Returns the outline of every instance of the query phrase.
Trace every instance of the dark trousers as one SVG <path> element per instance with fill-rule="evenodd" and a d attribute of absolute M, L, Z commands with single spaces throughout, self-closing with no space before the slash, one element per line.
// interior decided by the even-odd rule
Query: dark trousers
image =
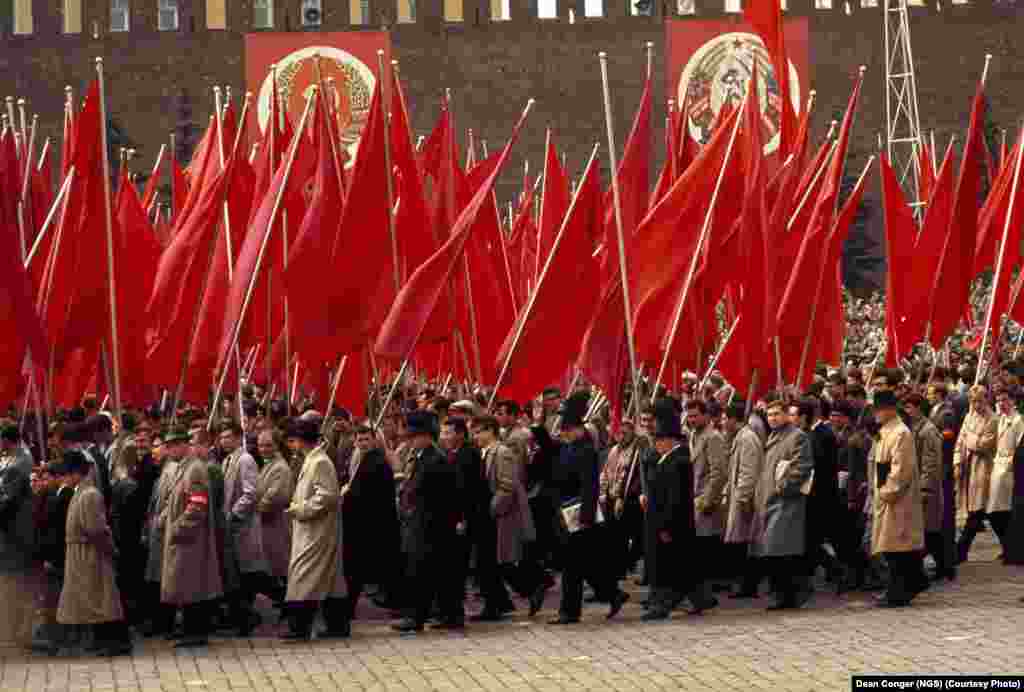
<path fill-rule="evenodd" d="M 792 555 L 790 556 L 778 556 L 762 558 L 765 566 L 771 577 L 772 589 L 779 604 L 790 606 L 798 606 L 798 595 L 800 587 L 800 577 L 803 576 L 805 561 L 803 555 Z"/>
<path fill-rule="evenodd" d="M 288 603 L 292 632 L 307 637 L 311 636 L 314 622 L 318 612 L 322 610 L 328 631 L 339 631 L 344 630 L 350 625 L 351 597 L 344 597 L 340 598 L 327 598 L 322 601 L 300 601 Z"/>
<path fill-rule="evenodd" d="M 142 600 L 140 606 L 139 619 L 150 622 L 150 632 L 155 635 L 168 633 L 173 631 L 175 624 L 177 608 L 161 602 L 161 588 L 158 582 L 145 582 Z"/>
<path fill-rule="evenodd" d="M 452 568 L 454 557 L 457 553 L 456 537 L 452 534 L 443 545 L 435 544 L 433 549 L 408 555 L 408 568 L 406 574 L 406 591 L 408 595 L 403 612 L 404 616 L 422 625 L 431 616 L 435 602 L 439 605 L 443 619 L 455 621 L 462 615 L 462 599 L 455 596 L 463 594 L 465 578 L 464 571 L 454 575 Z"/>
<path fill-rule="evenodd" d="M 889 578 L 886 593 L 886 600 L 895 604 L 908 604 L 916 594 L 923 590 L 927 583 L 927 579 L 924 574 L 920 554 L 916 552 L 888 552 L 883 554 L 889 569 Z"/>
<path fill-rule="evenodd" d="M 197 603 L 187 604 L 182 608 L 184 637 L 185 640 L 206 640 L 211 632 L 211 618 L 214 601 L 204 601 Z"/>
<path fill-rule="evenodd" d="M 644 514 L 639 502 L 639 498 L 630 498 L 626 500 L 622 516 L 620 520 L 627 545 L 625 572 L 632 571 L 644 554 Z"/>
<path fill-rule="evenodd" d="M 955 577 L 955 554 L 956 548 L 953 535 L 943 531 L 927 531 L 925 535 L 925 555 L 931 554 L 936 564 L 936 578 Z"/>
<path fill-rule="evenodd" d="M 731 554 L 735 575 L 739 584 L 739 592 L 746 594 L 757 594 L 763 577 L 763 566 L 758 558 L 750 553 L 749 543 L 725 544 Z"/>
<path fill-rule="evenodd" d="M 254 603 L 256 595 L 260 590 L 261 585 L 265 582 L 266 575 L 262 573 L 239 573 L 238 586 L 227 598 L 228 605 L 232 622 L 244 634 L 251 630 L 254 613 Z"/>
<path fill-rule="evenodd" d="M 563 549 L 563 569 L 561 587 L 560 616 L 577 621 L 582 613 L 583 591 L 583 583 L 585 579 L 593 588 L 598 601 L 611 602 L 618 592 L 618 585 L 614 573 L 614 566 L 607 560 L 603 558 L 602 527 L 598 526 L 578 531 L 568 537 Z"/>
<path fill-rule="evenodd" d="M 103 623 L 94 626 L 94 636 L 95 644 L 100 647 L 116 647 L 131 646 L 132 642 L 132 638 L 130 630 L 126 622 L 122 621 Z"/>
<path fill-rule="evenodd" d="M 987 514 L 982 510 L 969 513 L 958 543 L 958 557 L 961 562 L 966 561 L 972 544 L 976 536 L 983 528 L 986 519 L 996 535 L 1004 551 L 1006 545 L 1005 540 L 1011 512 L 1000 512 Z"/>

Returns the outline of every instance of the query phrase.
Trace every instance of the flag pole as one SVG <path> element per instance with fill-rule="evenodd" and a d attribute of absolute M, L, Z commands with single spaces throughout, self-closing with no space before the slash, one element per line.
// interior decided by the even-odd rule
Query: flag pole
<path fill-rule="evenodd" d="M 122 416 L 120 382 L 120 363 L 116 279 L 114 260 L 114 245 L 111 201 L 107 128 L 107 118 L 103 61 L 102 57 L 96 57 L 95 64 L 99 86 L 101 129 L 102 162 L 103 168 L 102 173 L 104 188 L 104 214 L 106 228 L 108 285 L 110 306 L 111 355 L 112 383 L 111 394 L 115 419 L 118 425 L 122 425 Z"/>
<path fill-rule="evenodd" d="M 335 371 L 335 375 L 332 379 L 332 384 L 328 401 L 324 414 L 324 429 L 326 429 L 327 422 L 331 415 L 334 405 L 336 399 L 337 389 L 343 375 L 348 359 L 347 355 L 341 358 L 338 366 Z"/>
<path fill-rule="evenodd" d="M 232 329 L 229 348 L 225 353 L 230 353 L 237 344 L 246 312 L 250 304 L 263 259 L 266 253 L 275 219 L 280 208 L 291 169 L 309 114 L 311 106 L 317 94 L 318 86 L 314 85 L 312 91 L 307 97 L 305 107 L 297 129 L 294 133 L 281 183 L 277 191 L 268 225 L 263 231 L 263 236 L 252 275 L 248 280 L 248 284 L 239 315 Z M 225 363 L 220 374 L 211 407 L 211 413 L 216 411 L 229 370 Z M 209 425 L 212 425 L 213 419 L 211 414 Z"/>
<path fill-rule="evenodd" d="M 736 317 L 723 339 L 722 343 L 714 354 L 709 364 L 706 372 L 698 387 L 698 391 L 702 391 L 725 349 L 732 337 L 737 326 L 743 314 Z"/>
<path fill-rule="evenodd" d="M 685 303 L 689 293 L 702 248 L 710 232 L 713 213 L 738 134 L 741 118 L 737 115 L 711 198 L 709 202 L 702 229 L 692 256 L 685 281 L 676 304 L 668 336 L 667 346 L 659 367 L 652 389 L 652 403 L 663 378 L 670 354 L 672 345 L 675 340 Z M 749 96 L 749 88 L 744 96 L 740 106 L 740 112 L 745 106 L 746 100 Z"/>
<path fill-rule="evenodd" d="M 75 174 L 75 166 L 72 165 L 55 199 L 41 228 L 38 233 L 33 245 L 24 261 L 24 268 L 28 269 L 39 248 L 46 233 L 55 220 L 57 213 L 64 201 L 67 195 L 73 178 Z"/>
<path fill-rule="evenodd" d="M 598 55 L 600 63 L 608 145 L 615 220 L 619 259 L 620 279 L 623 293 L 626 339 L 630 364 L 630 375 L 634 393 L 634 406 L 639 406 L 640 385 L 637 373 L 637 361 L 635 348 L 632 309 L 629 288 L 620 192 L 618 180 L 618 169 L 614 136 L 614 130 L 606 53 L 602 51 Z"/>
<path fill-rule="evenodd" d="M 386 172 L 386 179 L 388 226 L 390 236 L 394 283 L 396 296 L 401 287 L 399 268 L 398 246 L 394 214 L 394 196 L 390 144 L 390 100 L 385 92 L 384 50 L 379 48 L 377 52 L 378 72 L 378 79 L 380 86 L 381 105 L 383 113 L 384 131 L 383 135 Z"/>
<path fill-rule="evenodd" d="M 995 299 L 1003 269 L 1006 246 L 1013 216 L 1014 204 L 1018 192 L 1021 170 L 1022 158 L 1024 158 L 1024 145 L 1018 147 L 1010 196 L 1008 203 L 1005 222 L 999 249 L 992 289 L 983 332 L 982 343 L 979 351 L 978 360 L 979 365 L 974 384 L 980 384 L 984 369 L 984 357 L 993 318 L 998 319 L 1002 316 L 994 316 Z M 998 350 L 998 343 L 992 347 L 994 351 Z"/>
<path fill-rule="evenodd" d="M 488 408 L 493 406 L 499 389 L 505 378 L 510 364 L 534 305 L 539 290 L 546 278 L 554 257 L 564 235 L 566 226 L 574 211 L 582 186 L 578 186 L 575 194 L 546 260 L 538 279 L 537 285 L 531 295 L 515 326 L 515 331 L 509 351 L 505 358 L 488 404 Z M 595 165 L 599 143 L 595 143 L 589 160 L 583 176 L 584 181 L 590 170 L 591 166 Z"/>

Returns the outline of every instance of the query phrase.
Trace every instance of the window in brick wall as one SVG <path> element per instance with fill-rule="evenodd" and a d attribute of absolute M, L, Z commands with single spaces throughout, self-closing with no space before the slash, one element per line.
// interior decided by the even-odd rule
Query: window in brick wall
<path fill-rule="evenodd" d="M 130 15 L 129 0 L 111 0 L 110 23 L 110 32 L 126 32 L 130 30 Z"/>
<path fill-rule="evenodd" d="M 494 21 L 507 21 L 511 19 L 510 0 L 490 0 L 491 20 Z"/>
<path fill-rule="evenodd" d="M 651 16 L 652 14 L 655 0 L 628 0 L 630 9 L 630 14 L 633 16 Z"/>
<path fill-rule="evenodd" d="M 603 17 L 605 13 L 604 8 L 604 0 L 584 0 L 584 16 L 590 18 L 598 18 Z"/>
<path fill-rule="evenodd" d="M 32 0 L 14 0 L 13 7 L 14 11 L 13 22 L 13 33 L 17 35 L 28 35 L 33 33 L 33 25 Z"/>
<path fill-rule="evenodd" d="M 415 0 L 397 0 L 397 23 L 415 23 L 416 19 L 416 4 Z M 492 12 L 493 10 L 493 0 L 492 1 Z"/>
<path fill-rule="evenodd" d="M 861 0 L 861 8 L 877 8 L 879 5 L 879 0 Z"/>
<path fill-rule="evenodd" d="M 740 13 L 742 10 L 742 5 L 741 0 L 725 0 L 724 4 L 725 8 L 725 12 L 730 13 Z"/>
<path fill-rule="evenodd" d="M 77 34 L 82 32 L 82 0 L 64 0 L 63 5 L 62 32 L 66 34 Z"/>
<path fill-rule="evenodd" d="M 301 22 L 303 27 L 312 28 L 318 27 L 322 25 L 322 4 L 321 0 L 302 0 L 301 9 Z"/>
<path fill-rule="evenodd" d="M 350 0 L 349 4 L 350 14 L 349 21 L 351 25 L 363 25 L 369 23 L 370 17 L 370 9 L 369 0 Z"/>
<path fill-rule="evenodd" d="M 253 5 L 253 27 L 259 29 L 269 29 L 274 27 L 274 5 L 273 0 L 254 0 Z"/>
<path fill-rule="evenodd" d="M 178 0 L 159 0 L 158 9 L 158 29 L 161 31 L 176 31 L 179 27 L 179 13 Z"/>
<path fill-rule="evenodd" d="M 464 17 L 463 0 L 444 0 L 443 5 L 443 17 L 445 22 L 464 22 Z"/>
<path fill-rule="evenodd" d="M 829 10 L 833 8 L 832 0 L 814 0 L 815 4 L 815 8 L 821 10 Z"/>
<path fill-rule="evenodd" d="M 226 0 L 206 0 L 206 26 L 208 30 L 226 30 L 227 26 Z"/>
<path fill-rule="evenodd" d="M 556 19 L 558 16 L 558 0 L 537 0 L 537 15 L 539 19 Z"/>

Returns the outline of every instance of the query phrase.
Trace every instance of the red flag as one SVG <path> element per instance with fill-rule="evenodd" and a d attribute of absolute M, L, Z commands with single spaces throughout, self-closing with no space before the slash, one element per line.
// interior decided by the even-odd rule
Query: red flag
<path fill-rule="evenodd" d="M 913 335 L 907 334 L 903 326 L 907 314 L 911 311 L 912 295 L 916 288 L 907 281 L 913 276 L 911 268 L 914 258 L 914 247 L 916 224 L 895 173 L 892 169 L 887 157 L 884 153 L 880 160 L 882 193 L 885 217 L 886 254 L 887 262 L 886 280 L 887 330 L 894 340 L 887 345 L 887 349 L 896 359 L 908 353 L 913 345 Z"/>
<path fill-rule="evenodd" d="M 982 120 L 985 100 L 983 83 L 979 83 L 974 99 L 968 133 L 965 143 L 963 157 L 955 192 L 954 204 L 931 292 L 930 317 L 932 346 L 939 348 L 956 327 L 963 311 L 969 302 L 970 283 L 973 277 L 973 263 L 977 232 L 977 200 L 981 159 Z"/>
<path fill-rule="evenodd" d="M 552 132 L 548 129 L 540 215 L 538 263 L 543 264 L 549 254 L 555 237 L 561 227 L 570 203 L 568 179 L 559 161 Z"/>
<path fill-rule="evenodd" d="M 1020 186 L 1021 171 L 1019 158 L 1024 148 L 1024 133 L 1022 139 L 1015 148 L 1016 156 L 1013 161 L 1014 165 L 1003 167 L 1012 171 L 1012 181 L 1005 210 L 998 216 L 997 225 L 1001 227 L 999 232 L 1003 255 L 1001 265 L 997 267 L 997 276 L 987 319 L 991 326 L 992 334 L 990 345 L 997 351 L 1001 331 L 1003 315 L 1010 310 L 1010 282 L 1012 270 L 1018 265 L 1020 254 L 1022 215 L 1024 208 Z"/>
<path fill-rule="evenodd" d="M 777 0 L 745 0 L 744 15 L 764 43 L 771 57 L 775 79 L 778 85 L 779 97 L 782 105 L 779 152 L 784 156 L 794 150 L 794 136 L 796 132 L 798 112 L 794 111 L 791 90 L 789 62 L 785 43 L 781 3 Z"/>
<path fill-rule="evenodd" d="M 390 128 L 391 157 L 396 174 L 396 197 L 399 202 L 394 222 L 402 265 L 401 275 L 403 280 L 436 251 L 437 241 L 430 227 L 430 213 L 425 197 L 422 180 L 417 162 L 404 98 L 397 75 L 392 74 L 392 118 Z"/>
<path fill-rule="evenodd" d="M 1002 223 L 1005 219 L 1010 200 L 1013 175 L 1013 165 L 1001 168 L 991 187 L 987 197 L 978 214 L 977 240 L 975 246 L 972 275 L 976 276 L 987 269 L 993 269 L 1003 229 Z M 1018 150 L 1015 145 L 1014 152 Z"/>
<path fill-rule="evenodd" d="M 514 128 L 494 170 L 460 214 L 447 241 L 434 255 L 411 276 L 394 301 L 377 338 L 374 351 L 381 356 L 399 362 L 409 357 L 424 331 L 462 255 L 463 248 L 477 221 L 477 217 L 482 207 L 490 202 L 493 185 L 505 162 L 517 137 L 525 118 L 526 112 Z"/>
<path fill-rule="evenodd" d="M 918 154 L 918 197 L 920 202 L 927 203 L 931 198 L 936 182 L 937 173 L 934 167 L 935 163 L 934 154 L 926 143 L 922 142 Z"/>
<path fill-rule="evenodd" d="M 590 240 L 593 227 L 601 225 L 600 165 L 595 154 L 583 175 L 565 219 L 555 238 L 550 256 L 528 308 L 522 311 L 506 337 L 496 360 L 495 369 L 500 373 L 503 367 L 505 372 L 499 392 L 503 398 L 525 401 L 556 380 L 579 353 L 580 340 L 591 316 L 585 307 L 598 301 L 598 266 L 592 255 Z"/>

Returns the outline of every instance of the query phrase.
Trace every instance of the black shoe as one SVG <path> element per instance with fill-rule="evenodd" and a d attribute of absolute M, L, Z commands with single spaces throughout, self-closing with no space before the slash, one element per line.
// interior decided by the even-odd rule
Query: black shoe
<path fill-rule="evenodd" d="M 728 596 L 733 599 L 755 599 L 759 597 L 758 592 L 754 591 L 741 590 L 733 593 Z"/>
<path fill-rule="evenodd" d="M 279 639 L 283 642 L 292 643 L 310 641 L 311 639 L 311 633 L 291 631 L 280 636 Z"/>
<path fill-rule="evenodd" d="M 582 601 L 587 604 L 602 603 L 607 603 L 608 601 L 600 597 L 596 594 L 588 594 Z"/>
<path fill-rule="evenodd" d="M 543 606 L 547 588 L 542 584 L 536 588 L 529 598 L 529 617 L 535 616 Z"/>
<path fill-rule="evenodd" d="M 424 628 L 423 623 L 414 620 L 410 618 L 405 618 L 397 623 L 391 625 L 391 629 L 398 632 L 403 633 L 421 632 Z"/>
<path fill-rule="evenodd" d="M 431 625 L 431 629 L 443 630 L 447 630 L 451 631 L 456 630 L 461 630 L 465 629 L 465 623 L 464 619 L 447 619 Z"/>
<path fill-rule="evenodd" d="M 690 607 L 686 609 L 686 612 L 691 615 L 702 615 L 707 610 L 713 609 L 719 605 L 717 598 L 712 597 L 706 602 L 699 604 L 694 604 Z"/>
<path fill-rule="evenodd" d="M 174 644 L 174 648 L 191 648 L 206 647 L 209 643 L 207 637 L 187 637 L 189 638 L 184 638 Z"/>
<path fill-rule="evenodd" d="M 607 614 L 607 619 L 612 619 L 620 612 L 624 604 L 630 600 L 630 596 L 627 592 L 619 591 L 612 598 L 608 615 Z"/>
<path fill-rule="evenodd" d="M 788 599 L 774 603 L 766 608 L 767 611 L 771 611 L 792 610 L 799 609 L 799 603 L 794 599 Z"/>
<path fill-rule="evenodd" d="M 318 639 L 343 639 L 351 637 L 351 625 L 349 624 L 342 627 L 334 629 L 327 629 L 323 631 L 318 635 Z"/>
<path fill-rule="evenodd" d="M 652 609 L 642 615 L 641 620 L 645 622 L 666 620 L 670 618 L 670 614 L 669 611 L 662 609 Z"/>
<path fill-rule="evenodd" d="M 116 657 L 120 656 L 131 655 L 133 651 L 133 644 L 126 642 L 125 643 L 115 644 L 107 646 L 99 650 L 96 654 L 102 657 Z"/>
<path fill-rule="evenodd" d="M 905 600 L 895 601 L 887 599 L 881 599 L 875 603 L 875 606 L 881 608 L 901 608 L 910 606 L 910 600 Z"/>
<path fill-rule="evenodd" d="M 472 622 L 497 622 L 505 619 L 505 614 L 498 611 L 484 608 L 484 610 L 474 615 L 470 616 L 469 620 Z"/>
<path fill-rule="evenodd" d="M 556 618 L 548 621 L 547 625 L 564 625 L 579 624 L 579 618 L 572 618 L 565 616 L 560 616 Z"/>

